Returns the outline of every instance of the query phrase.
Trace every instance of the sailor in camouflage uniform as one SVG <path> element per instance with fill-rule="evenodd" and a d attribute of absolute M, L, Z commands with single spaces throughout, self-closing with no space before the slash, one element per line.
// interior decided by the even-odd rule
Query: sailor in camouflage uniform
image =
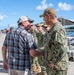
<path fill-rule="evenodd" d="M 38 50 L 42 50 L 44 48 L 43 45 L 43 41 L 45 33 L 43 30 L 42 24 L 38 23 L 36 26 L 39 32 L 37 35 L 38 41 Z M 44 58 L 43 56 L 39 56 L 38 59 L 38 61 L 41 67 L 41 72 L 36 75 L 47 75 L 46 71 L 46 67 L 43 66 L 43 62 Z"/>
<path fill-rule="evenodd" d="M 44 58 L 44 56 L 40 56 L 42 57 L 38 60 L 40 60 L 39 64 L 41 65 L 41 73 L 37 74 L 40 75 L 47 75 L 46 66 L 44 66 L 45 62 L 46 62 Z M 48 32 L 50 28 L 49 26 L 44 23 L 44 25 L 42 25 L 44 32 L 45 32 L 42 43 L 46 42 L 43 40 L 46 40 L 48 33 Z M 42 50 L 44 48 L 43 46 Z"/>
<path fill-rule="evenodd" d="M 38 31 L 40 32 L 37 34 L 38 42 L 38 47 L 42 47 L 43 46 L 42 41 L 43 43 L 44 34 L 45 34 L 42 28 L 42 26 L 39 22 L 36 26 Z"/>
<path fill-rule="evenodd" d="M 40 72 L 41 72 L 41 68 L 38 61 L 38 57 L 31 57 L 31 62 L 32 64 L 31 69 L 33 70 L 34 74 L 36 74 Z M 38 45 L 38 40 L 37 35 L 39 32 L 37 29 L 36 30 L 33 23 L 31 23 L 31 27 L 29 31 L 33 36 L 37 45 Z"/>
<path fill-rule="evenodd" d="M 33 23 L 31 23 L 30 33 L 32 34 L 35 40 L 36 44 L 38 44 L 37 34 L 40 32 L 36 29 L 35 28 Z"/>
<path fill-rule="evenodd" d="M 46 66 L 47 72 L 48 75 L 67 75 L 68 63 L 68 58 L 67 51 L 68 47 L 67 49 L 68 45 L 68 43 L 66 35 L 66 31 L 65 30 L 61 24 L 60 21 L 59 23 L 56 17 L 56 11 L 52 8 L 46 8 L 43 14 L 40 15 L 40 17 L 44 17 L 44 20 L 49 27 L 49 24 L 51 28 L 48 32 L 48 34 L 45 38 L 44 43 L 44 60 L 45 58 L 44 64 L 45 62 L 44 66 Z"/>
<path fill-rule="evenodd" d="M 38 36 L 38 48 L 39 46 L 38 50 L 43 50 L 44 48 L 43 44 L 43 40 L 45 35 L 45 33 L 43 29 L 43 25 L 39 24 L 36 25 L 36 26 L 39 31 L 37 38 Z M 43 63 L 44 59 L 44 57 L 43 56 L 39 56 L 38 59 L 39 63 L 41 67 L 41 72 L 36 75 L 47 75 L 46 68 L 44 65 L 44 61 Z"/>
<path fill-rule="evenodd" d="M 51 29 L 50 26 L 49 26 L 44 23 L 43 27 L 42 25 L 44 32 L 45 30 L 45 34 L 43 40 L 43 46 L 46 40 L 50 29 Z"/>

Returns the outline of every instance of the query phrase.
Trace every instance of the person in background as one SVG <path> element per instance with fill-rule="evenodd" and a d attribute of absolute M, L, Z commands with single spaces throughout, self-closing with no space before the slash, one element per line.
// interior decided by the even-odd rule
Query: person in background
<path fill-rule="evenodd" d="M 45 33 L 43 30 L 42 24 L 38 23 L 36 26 L 38 31 L 40 32 L 37 34 L 38 42 L 38 50 L 43 50 L 44 46 L 43 48 L 43 41 Z M 38 58 L 38 62 L 39 62 L 41 68 L 41 72 L 36 75 L 47 75 L 46 70 L 47 69 L 43 66 L 43 62 L 42 62 L 44 58 L 43 56 L 39 56 Z"/>
<path fill-rule="evenodd" d="M 38 31 L 40 32 L 37 34 L 38 42 L 38 47 L 41 47 L 39 48 L 43 47 L 42 41 L 43 41 L 44 34 L 45 34 L 42 28 L 42 24 L 38 23 L 36 26 Z"/>
<path fill-rule="evenodd" d="M 44 23 L 44 25 L 42 26 L 45 33 L 48 33 L 51 28 L 51 27 L 47 25 Z"/>
<path fill-rule="evenodd" d="M 41 71 L 40 68 L 38 61 L 38 57 L 31 57 L 31 61 L 32 65 L 31 63 L 31 69 L 34 75 Z M 38 31 L 35 27 L 33 23 L 34 21 L 34 19 L 32 23 L 30 20 L 30 29 L 27 31 L 32 34 L 36 43 L 37 44 L 38 44 L 38 40 L 37 37 Z"/>
<path fill-rule="evenodd" d="M 0 34 L 2 34 L 2 31 L 0 29 Z"/>
<path fill-rule="evenodd" d="M 6 35 L 9 31 L 8 28 L 7 30 L 6 28 Z"/>
<path fill-rule="evenodd" d="M 36 25 L 37 29 L 39 32 L 43 32 L 42 26 L 43 25 L 39 23 L 37 24 Z"/>
<path fill-rule="evenodd" d="M 18 22 L 18 27 L 15 29 L 11 31 L 6 35 L 2 48 L 3 63 L 3 65 L 4 69 L 9 71 L 9 75 L 31 75 L 31 68 L 30 55 L 33 56 L 31 55 L 34 50 L 35 54 L 36 55 L 40 55 L 38 54 L 43 55 L 43 53 L 39 52 L 37 54 L 36 48 L 37 50 L 37 46 L 33 37 L 29 32 L 28 34 L 28 31 L 31 26 L 30 25 L 30 21 L 27 16 L 22 16 L 18 19 L 17 24 Z M 8 56 L 7 54 L 8 52 Z"/>
<path fill-rule="evenodd" d="M 39 59 L 39 63 L 41 67 L 41 72 L 37 74 L 40 75 L 47 75 L 46 68 L 46 66 L 44 66 L 45 62 L 44 64 L 45 60 L 43 56 L 40 56 Z M 44 40 L 46 40 L 47 35 L 50 28 L 50 26 L 49 26 L 44 23 L 42 26 L 43 29 L 45 33 L 43 39 L 42 44 L 45 44 Z"/>
<path fill-rule="evenodd" d="M 35 40 L 36 44 L 38 44 L 37 34 L 39 33 L 37 29 L 35 27 L 33 23 L 31 23 L 31 27 L 29 32 L 32 34 Z"/>
<path fill-rule="evenodd" d="M 10 27 L 10 31 L 14 29 L 14 27 Z"/>
<path fill-rule="evenodd" d="M 44 46 L 46 39 L 47 41 L 47 38 L 49 31 L 51 28 L 50 26 L 46 25 L 46 24 L 45 22 L 43 26 L 42 26 L 45 33 L 43 40 L 43 44 Z"/>

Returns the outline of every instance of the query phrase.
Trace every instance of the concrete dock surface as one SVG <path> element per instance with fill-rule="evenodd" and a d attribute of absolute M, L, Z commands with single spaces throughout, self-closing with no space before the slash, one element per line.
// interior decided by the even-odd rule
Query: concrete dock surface
<path fill-rule="evenodd" d="M 1 48 L 4 40 L 5 38 L 5 34 L 0 34 L 0 75 L 8 75 L 8 71 L 7 71 L 3 69 L 3 65 L 2 54 Z M 74 75 L 74 62 L 69 61 L 69 65 L 68 74 L 66 75 Z"/>

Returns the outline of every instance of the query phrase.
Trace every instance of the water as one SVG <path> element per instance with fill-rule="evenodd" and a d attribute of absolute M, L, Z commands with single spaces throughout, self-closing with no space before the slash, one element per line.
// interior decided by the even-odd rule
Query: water
<path fill-rule="evenodd" d="M 69 49 L 72 50 L 74 50 L 74 31 L 68 31 L 66 32 L 67 36 L 69 45 Z"/>
<path fill-rule="evenodd" d="M 74 37 L 74 31 L 67 31 L 66 34 L 67 36 Z"/>

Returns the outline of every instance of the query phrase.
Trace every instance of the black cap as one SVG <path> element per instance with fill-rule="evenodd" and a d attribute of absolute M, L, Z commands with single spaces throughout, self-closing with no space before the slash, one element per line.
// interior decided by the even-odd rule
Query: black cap
<path fill-rule="evenodd" d="M 29 18 L 28 19 L 30 23 L 33 23 L 35 21 Z"/>

